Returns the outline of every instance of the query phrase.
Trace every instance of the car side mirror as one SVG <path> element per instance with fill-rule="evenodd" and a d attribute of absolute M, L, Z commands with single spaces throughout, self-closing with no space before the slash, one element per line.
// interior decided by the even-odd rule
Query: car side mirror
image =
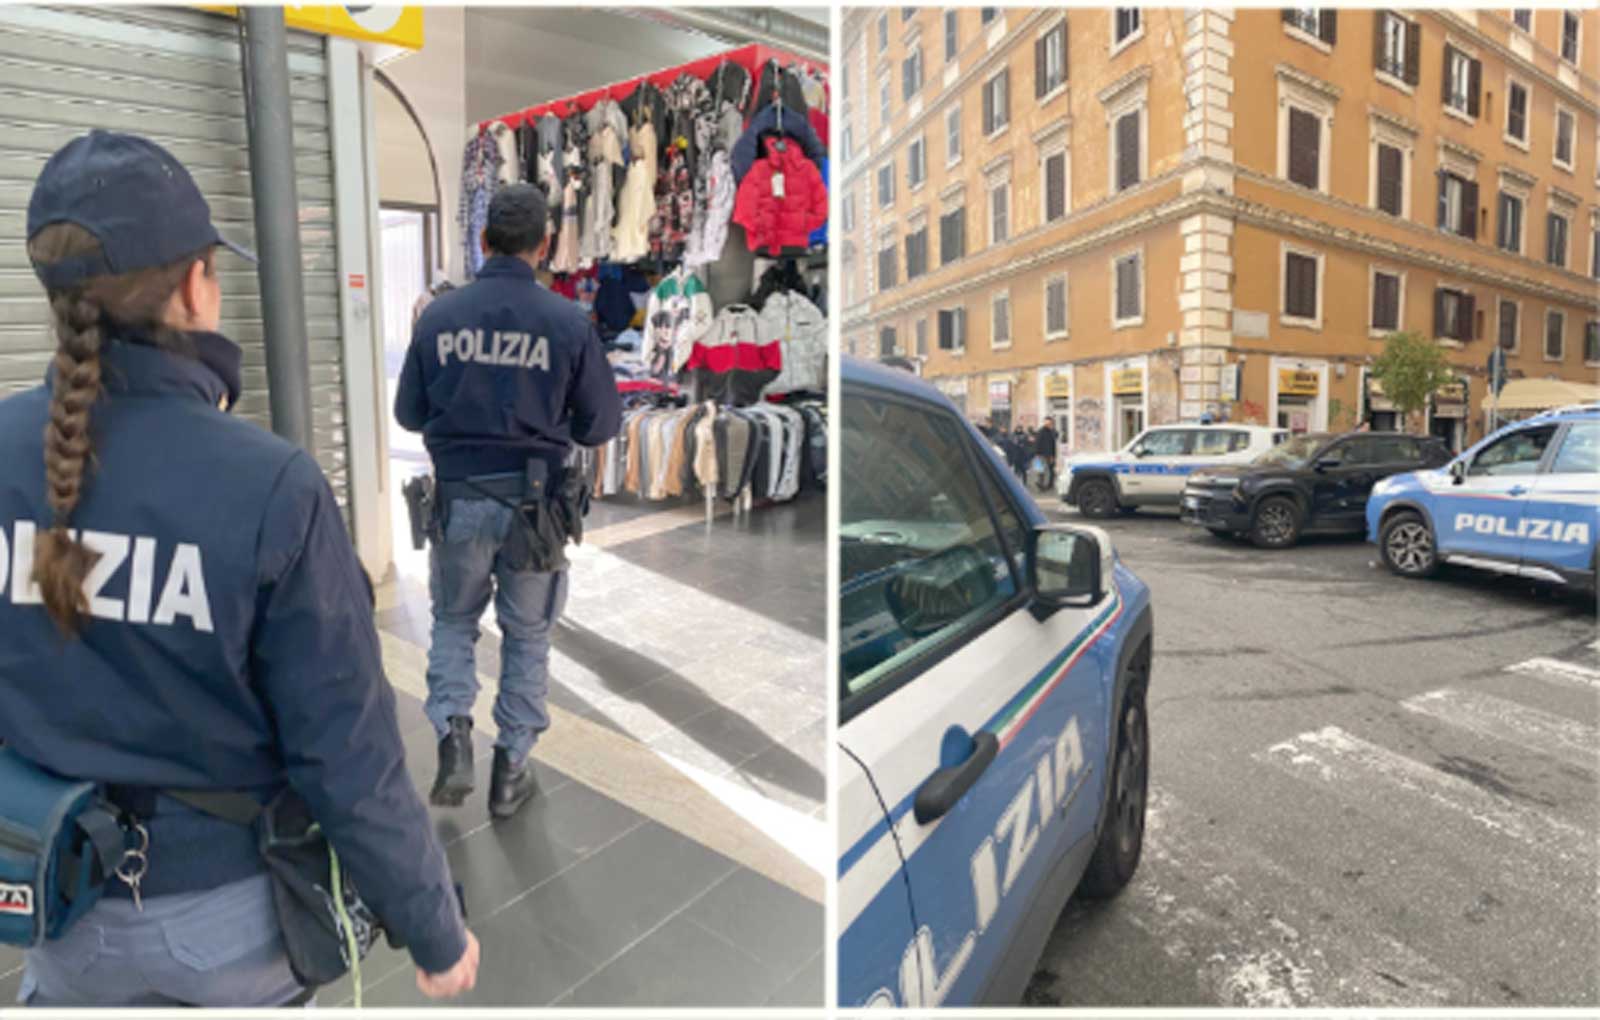
<path fill-rule="evenodd" d="M 1084 607 L 1096 605 L 1109 593 L 1114 571 L 1114 550 L 1108 535 L 1101 529 L 1077 525 L 1045 524 L 1034 528 L 1029 545 L 1026 568 L 1027 580 L 1035 600 L 1036 614 L 1042 617 L 1057 609 L 1069 606 Z"/>
<path fill-rule="evenodd" d="M 1449 466 L 1449 472 L 1452 478 L 1453 484 L 1458 485 L 1463 484 L 1467 471 L 1467 464 L 1465 460 L 1455 460 Z"/>
<path fill-rule="evenodd" d="M 1143 458 L 1150 455 L 1150 450 L 1145 447 L 1141 446 L 1136 448 L 1132 451 L 1133 456 L 1137 458 Z"/>
<path fill-rule="evenodd" d="M 914 638 L 926 637 L 959 620 L 975 607 L 991 603 L 997 589 L 995 564 L 972 546 L 960 545 L 906 565 L 886 584 L 885 597 L 891 615 L 903 632 Z"/>

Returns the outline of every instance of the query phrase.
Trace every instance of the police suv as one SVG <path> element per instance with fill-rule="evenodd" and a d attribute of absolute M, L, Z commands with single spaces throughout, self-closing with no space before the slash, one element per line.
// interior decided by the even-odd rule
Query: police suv
<path fill-rule="evenodd" d="M 941 393 L 906 373 L 847 358 L 841 363 L 844 482 L 840 487 L 840 670 L 839 987 L 842 1006 L 929 1007 L 991 1001 L 1016 1003 L 1070 894 L 1110 897 L 1131 880 L 1141 854 L 1149 748 L 1145 701 L 1151 663 L 1152 613 L 1148 589 L 1120 562 L 1100 529 L 1050 523 L 999 457 Z"/>
<path fill-rule="evenodd" d="M 1597 534 L 1600 530 L 1600 404 L 1560 409 L 1504 427 L 1440 469 L 1394 476 L 1374 486 L 1366 511 L 1368 540 L 1377 542 L 1385 565 L 1404 577 L 1428 577 L 1445 562 L 1591 589 L 1595 587 Z"/>
<path fill-rule="evenodd" d="M 1247 464 L 1286 438 L 1288 430 L 1260 426 L 1225 424 L 1158 425 L 1144 431 L 1119 452 L 1077 454 L 1066 460 L 1056 484 L 1062 502 L 1075 505 L 1087 517 L 1100 518 L 1143 505 L 1177 505 L 1186 480 L 1192 472 L 1206 468 Z"/>

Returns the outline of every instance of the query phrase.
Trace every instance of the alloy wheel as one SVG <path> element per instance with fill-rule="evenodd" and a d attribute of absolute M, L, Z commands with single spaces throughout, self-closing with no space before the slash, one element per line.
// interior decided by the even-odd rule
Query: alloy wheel
<path fill-rule="evenodd" d="M 1391 529 L 1386 547 L 1389 558 L 1396 568 L 1405 573 L 1418 573 L 1426 570 L 1432 565 L 1434 554 L 1432 537 L 1425 525 L 1416 521 L 1408 521 Z"/>

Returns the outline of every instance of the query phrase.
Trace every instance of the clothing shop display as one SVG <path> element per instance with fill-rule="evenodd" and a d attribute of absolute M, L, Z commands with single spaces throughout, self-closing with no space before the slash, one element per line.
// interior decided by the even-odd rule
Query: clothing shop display
<path fill-rule="evenodd" d="M 778 348 L 779 373 L 761 391 L 766 395 L 806 391 L 820 393 L 826 391 L 826 362 L 828 342 L 827 319 L 819 309 L 802 294 L 794 291 L 781 291 L 766 298 L 758 314 L 758 336 L 763 346 L 773 345 Z"/>
<path fill-rule="evenodd" d="M 740 183 L 735 202 L 734 221 L 745 228 L 749 250 L 777 253 L 782 250 L 808 247 L 812 232 L 826 222 L 828 214 L 827 190 L 816 167 L 793 141 L 780 137 L 764 139 L 766 151 Z"/>
<path fill-rule="evenodd" d="M 469 278 L 475 277 L 484 260 L 479 240 L 487 224 L 488 206 L 499 184 L 501 156 L 500 146 L 489 133 L 485 132 L 470 138 L 463 154 L 462 184 L 458 220 L 462 239 L 465 271 Z"/>
<path fill-rule="evenodd" d="M 713 306 L 708 292 L 698 276 L 681 267 L 661 280 L 650 296 L 646 314 L 645 340 L 646 362 L 652 375 L 665 379 L 675 376 L 685 365 L 695 344 L 712 329 L 713 321 Z"/>
<path fill-rule="evenodd" d="M 765 138 L 786 137 L 799 144 L 806 157 L 819 169 L 826 154 L 825 146 L 812 129 L 803 111 L 772 105 L 764 108 L 751 120 L 735 145 L 730 157 L 736 180 L 741 182 L 765 151 L 759 143 Z"/>
<path fill-rule="evenodd" d="M 647 119 L 630 132 L 630 161 L 618 206 L 613 257 L 620 262 L 634 262 L 645 258 L 650 252 L 650 229 L 655 210 L 655 189 L 658 173 L 657 143 L 654 125 Z"/>
<path fill-rule="evenodd" d="M 776 338 L 768 340 L 763 337 L 759 313 L 748 305 L 739 304 L 726 306 L 718 312 L 713 327 L 694 343 L 689 359 L 684 366 L 690 373 L 697 397 L 740 406 L 753 403 L 760 399 L 763 388 L 778 377 L 781 367 L 781 344 Z"/>

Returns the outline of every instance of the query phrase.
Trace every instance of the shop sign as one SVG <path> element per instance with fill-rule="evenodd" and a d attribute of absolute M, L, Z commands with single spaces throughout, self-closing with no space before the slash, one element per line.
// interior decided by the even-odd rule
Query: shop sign
<path fill-rule="evenodd" d="M 990 406 L 994 409 L 1009 409 L 1011 402 L 1011 384 L 1007 382 L 990 382 L 989 387 Z"/>
<path fill-rule="evenodd" d="M 1396 409 L 1393 403 L 1386 397 L 1380 380 L 1369 375 L 1366 380 L 1367 390 L 1368 410 L 1380 412 L 1394 412 Z"/>
<path fill-rule="evenodd" d="M 1444 404 L 1464 404 L 1466 400 L 1466 384 L 1459 381 L 1439 388 L 1434 394 L 1434 401 L 1435 405 Z"/>
<path fill-rule="evenodd" d="M 1046 398 L 1070 398 L 1071 379 L 1066 373 L 1053 373 L 1045 376 L 1045 386 L 1044 390 Z"/>
<path fill-rule="evenodd" d="M 1112 375 L 1112 395 L 1137 395 L 1143 393 L 1143 371 L 1140 367 L 1116 369 Z"/>
<path fill-rule="evenodd" d="M 283 7 L 286 27 L 316 34 L 335 36 L 417 50 L 423 48 L 423 6 L 379 6 L 362 4 L 325 6 L 289 5 Z M 235 6 L 205 4 L 200 8 L 235 17 L 239 8 Z"/>
<path fill-rule="evenodd" d="M 1317 396 L 1320 388 L 1320 374 L 1314 370 L 1291 369 L 1279 369 L 1278 391 L 1280 395 L 1297 396 Z"/>

